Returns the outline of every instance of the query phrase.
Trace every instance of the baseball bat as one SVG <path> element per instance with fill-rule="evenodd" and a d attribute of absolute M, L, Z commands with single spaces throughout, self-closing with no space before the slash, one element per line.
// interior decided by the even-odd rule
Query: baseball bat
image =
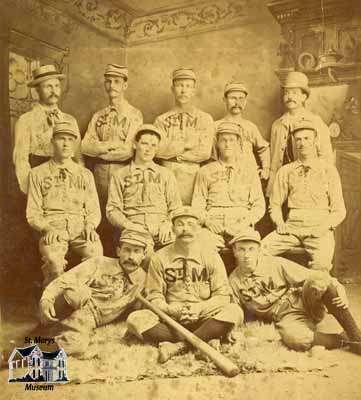
<path fill-rule="evenodd" d="M 137 293 L 136 298 L 143 304 L 157 315 L 166 323 L 178 333 L 182 338 L 188 342 L 194 347 L 210 358 L 214 363 L 225 375 L 229 377 L 233 377 L 240 373 L 239 368 L 231 361 L 212 347 L 174 320 L 168 315 L 164 312 L 160 310 L 152 304 L 141 295 Z"/>

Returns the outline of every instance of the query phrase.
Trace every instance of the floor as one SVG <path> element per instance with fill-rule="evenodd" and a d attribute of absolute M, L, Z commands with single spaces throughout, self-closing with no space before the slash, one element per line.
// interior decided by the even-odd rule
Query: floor
<path fill-rule="evenodd" d="M 54 392 L 30 392 L 24 390 L 24 384 L 6 384 L 8 373 L 6 367 L 0 371 L 0 382 L 4 382 L 0 395 L 0 399 L 26 399 L 33 397 L 37 399 L 84 399 L 88 400 L 116 398 L 121 399 L 166 399 L 175 400 L 180 399 L 193 400 L 226 399 L 279 400 L 292 398 L 292 400 L 324 399 L 331 400 L 356 400 L 361 399 L 361 357 L 344 350 L 336 350 L 338 357 L 338 365 L 323 371 L 308 373 L 263 373 L 240 375 L 234 378 L 224 378 L 219 376 L 152 380 L 112 384 L 55 385 Z M 10 307 L 10 311 L 18 310 L 14 313 L 9 314 L 9 309 L 5 312 L 2 329 L 2 345 L 6 343 L 11 345 L 10 341 L 16 341 L 32 326 L 37 323 L 35 317 L 28 318 L 20 317 L 19 306 Z M 350 306 L 361 325 L 361 284 L 348 284 L 346 288 L 349 295 Z M 327 331 L 338 327 L 335 321 L 327 324 Z"/>

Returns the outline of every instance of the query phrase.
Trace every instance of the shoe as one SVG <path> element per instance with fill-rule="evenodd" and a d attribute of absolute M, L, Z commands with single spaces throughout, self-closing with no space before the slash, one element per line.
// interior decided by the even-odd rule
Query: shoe
<path fill-rule="evenodd" d="M 177 355 L 182 354 L 188 347 L 186 343 L 182 342 L 173 343 L 169 342 L 163 342 L 159 344 L 159 352 L 158 361 L 163 364 L 173 357 Z"/>

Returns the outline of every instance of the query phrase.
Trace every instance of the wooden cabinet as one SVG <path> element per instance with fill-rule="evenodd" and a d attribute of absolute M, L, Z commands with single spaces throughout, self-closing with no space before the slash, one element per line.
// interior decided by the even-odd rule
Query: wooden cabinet
<path fill-rule="evenodd" d="M 361 147 L 361 143 L 355 143 L 354 151 L 336 150 L 336 164 L 341 177 L 343 193 L 347 212 L 346 217 L 342 224 L 336 230 L 335 272 L 336 276 L 354 277 L 356 276 L 361 277 Z"/>

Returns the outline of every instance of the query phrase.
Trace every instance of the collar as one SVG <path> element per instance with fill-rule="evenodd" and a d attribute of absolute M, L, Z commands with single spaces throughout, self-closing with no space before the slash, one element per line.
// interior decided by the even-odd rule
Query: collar
<path fill-rule="evenodd" d="M 236 164 L 235 162 L 231 164 L 227 164 L 223 161 L 220 159 L 217 160 L 221 167 L 226 169 L 229 168 L 233 168 L 231 169 L 236 170 L 237 168 L 236 169 Z"/>
<path fill-rule="evenodd" d="M 125 272 L 129 279 L 132 284 L 137 285 L 141 287 L 144 285 L 145 277 L 146 276 L 145 272 L 140 265 L 139 268 L 133 272 L 129 274 L 127 273 L 123 270 Z"/>
<path fill-rule="evenodd" d="M 299 119 L 299 118 L 307 117 L 308 120 L 313 114 L 310 111 L 305 108 L 301 108 L 303 109 L 295 116 L 291 115 L 288 111 L 281 116 L 280 118 L 280 122 L 282 123 L 287 127 L 289 127 L 292 122 Z"/>
<path fill-rule="evenodd" d="M 309 167 L 312 169 L 320 169 L 320 167 L 321 163 L 319 158 L 315 158 L 305 163 L 298 159 L 294 162 L 295 164 L 295 169 L 303 167 Z"/>
<path fill-rule="evenodd" d="M 59 105 L 52 106 L 54 107 L 49 107 L 40 103 L 36 103 L 33 107 L 33 110 L 35 110 L 46 115 L 48 115 L 48 113 L 55 111 L 61 115 L 62 115 L 62 113 L 58 106 Z"/>
<path fill-rule="evenodd" d="M 135 162 L 133 161 L 131 161 L 130 166 L 130 171 L 133 172 L 138 169 L 143 171 L 150 170 L 154 172 L 156 172 L 158 168 L 158 165 L 153 161 L 150 162 L 146 164 L 142 165 L 135 164 Z"/>
<path fill-rule="evenodd" d="M 191 105 L 190 106 L 185 108 L 186 109 L 181 108 L 178 106 L 174 106 L 170 111 L 171 114 L 178 114 L 182 113 L 187 114 L 192 116 L 196 114 L 198 110 L 197 109 L 195 106 Z"/>
<path fill-rule="evenodd" d="M 177 250 L 176 246 L 176 242 L 171 245 L 172 247 L 171 262 L 184 259 L 191 260 L 199 264 L 200 266 L 202 263 L 202 259 L 200 250 L 199 246 L 196 246 L 192 247 L 190 252 L 187 256 L 182 254 Z"/>
<path fill-rule="evenodd" d="M 77 163 L 76 163 L 71 159 L 65 161 L 63 165 L 58 164 L 53 160 L 55 159 L 51 159 L 49 162 L 49 167 L 52 173 L 53 173 L 58 170 L 63 169 L 65 169 L 71 173 L 74 174 L 76 173 L 79 167 Z"/>
<path fill-rule="evenodd" d="M 126 118 L 126 114 L 127 115 L 130 108 L 130 105 L 126 99 L 123 99 L 123 100 L 122 104 L 118 106 L 109 104 L 106 108 L 106 113 L 111 113 L 109 112 L 113 111 L 117 112 L 118 116 L 122 118 Z"/>

